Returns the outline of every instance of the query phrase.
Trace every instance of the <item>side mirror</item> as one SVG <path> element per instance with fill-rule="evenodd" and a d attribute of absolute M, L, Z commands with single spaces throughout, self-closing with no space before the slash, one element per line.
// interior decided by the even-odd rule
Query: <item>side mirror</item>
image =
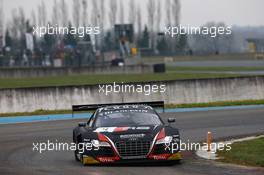
<path fill-rule="evenodd" d="M 175 118 L 169 118 L 168 121 L 168 123 L 175 123 Z"/>
<path fill-rule="evenodd" d="M 81 127 L 86 127 L 86 123 L 79 123 L 78 126 Z"/>

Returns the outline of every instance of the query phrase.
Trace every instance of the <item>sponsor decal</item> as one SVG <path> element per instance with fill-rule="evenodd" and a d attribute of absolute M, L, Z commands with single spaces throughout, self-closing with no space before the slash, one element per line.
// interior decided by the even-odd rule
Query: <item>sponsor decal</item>
<path fill-rule="evenodd" d="M 99 129 L 98 127 L 95 131 L 94 129 L 94 132 L 112 132 L 118 127 L 101 127 Z"/>
<path fill-rule="evenodd" d="M 95 130 L 93 131 L 96 132 L 122 132 L 130 130 L 148 130 L 151 128 L 149 127 L 143 126 L 141 127 L 102 127 L 98 128 Z"/>
<path fill-rule="evenodd" d="M 121 132 L 126 131 L 130 128 L 128 127 L 118 127 L 116 128 L 115 128 L 114 132 Z"/>
<path fill-rule="evenodd" d="M 137 138 L 142 138 L 146 135 L 144 134 L 129 134 L 125 135 L 120 135 L 120 138 L 123 139 Z"/>
<path fill-rule="evenodd" d="M 151 113 L 151 111 L 150 110 L 132 109 L 129 110 L 125 109 L 121 109 L 123 110 L 119 110 L 107 111 L 103 112 L 104 115 L 106 115 L 118 113 Z"/>

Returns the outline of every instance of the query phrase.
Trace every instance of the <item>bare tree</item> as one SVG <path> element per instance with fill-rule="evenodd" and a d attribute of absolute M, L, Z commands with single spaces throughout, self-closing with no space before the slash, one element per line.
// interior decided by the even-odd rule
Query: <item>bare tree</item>
<path fill-rule="evenodd" d="M 162 19 L 162 13 L 161 8 L 162 10 L 162 5 L 160 0 L 157 0 L 157 6 L 156 21 L 156 29 L 158 33 L 160 30 L 160 26 Z"/>
<path fill-rule="evenodd" d="M 100 3 L 99 6 L 100 7 L 99 10 L 98 19 L 99 17 L 99 22 L 101 33 L 99 40 L 99 45 L 102 49 L 104 42 L 103 43 L 104 36 L 104 32 L 105 16 L 105 0 L 100 0 L 99 3 Z"/>
<path fill-rule="evenodd" d="M 180 25 L 180 11 L 181 9 L 180 0 L 172 0 L 172 25 L 175 27 Z M 182 36 L 180 34 L 178 38 L 177 36 L 172 42 L 173 47 L 173 51 L 175 51 L 179 50 L 179 48 L 183 47 L 181 43 L 180 44 L 180 40 Z"/>
<path fill-rule="evenodd" d="M 119 20 L 120 24 L 124 24 L 125 23 L 125 19 L 124 8 L 123 0 L 119 0 Z"/>
<path fill-rule="evenodd" d="M 99 24 L 99 7 L 98 0 L 92 0 L 92 16 L 90 17 L 92 17 L 91 21 L 94 26 L 98 26 Z"/>
<path fill-rule="evenodd" d="M 38 21 L 38 26 L 42 26 L 42 18 L 41 7 L 39 4 L 37 7 Z M 14 13 L 13 14 L 14 16 Z"/>
<path fill-rule="evenodd" d="M 22 7 L 19 7 L 19 15 L 18 13 L 19 17 L 18 15 L 19 21 L 19 23 L 17 23 L 19 29 L 20 35 L 21 38 L 26 32 L 26 20 L 25 13 Z"/>
<path fill-rule="evenodd" d="M 157 0 L 157 8 L 156 19 L 155 17 L 156 21 L 156 25 L 155 29 L 158 33 L 160 31 L 160 27 L 162 19 L 162 12 L 161 10 L 162 6 L 161 1 Z M 157 39 L 159 39 L 155 36 L 154 40 L 155 38 L 154 44 L 154 48 L 157 48 L 157 41 L 158 43 Z"/>
<path fill-rule="evenodd" d="M 81 6 L 80 0 L 73 0 L 73 11 L 72 9 L 73 17 L 73 24 L 77 27 L 79 27 L 80 23 L 80 18 L 81 10 L 80 12 Z"/>
<path fill-rule="evenodd" d="M 153 48 L 154 48 L 154 39 L 155 41 L 154 36 L 155 38 L 154 33 L 155 20 L 156 6 L 156 2 L 153 0 L 149 0 L 147 5 L 148 17 L 148 23 L 150 30 L 150 47 Z"/>
<path fill-rule="evenodd" d="M 55 25 L 60 25 L 60 17 L 59 6 L 57 0 L 55 0 L 53 6 L 52 11 L 53 9 L 52 16 L 52 24 Z"/>
<path fill-rule="evenodd" d="M 12 9 L 12 19 L 9 23 L 8 25 L 9 27 L 7 28 L 10 28 L 10 34 L 13 38 L 17 39 L 19 36 L 19 32 L 17 26 L 17 25 L 19 22 L 18 14 L 17 13 L 17 9 Z"/>
<path fill-rule="evenodd" d="M 66 2 L 64 1 L 66 0 L 61 0 L 60 4 L 60 8 L 61 22 L 62 26 L 67 26 L 68 24 L 68 7 Z"/>
<path fill-rule="evenodd" d="M 110 26 L 111 28 L 114 27 L 115 23 L 116 25 L 117 15 L 117 0 L 110 0 L 109 12 L 109 16 Z"/>
<path fill-rule="evenodd" d="M 180 0 L 172 0 L 172 7 L 171 5 L 172 9 L 173 23 L 173 25 L 178 26 L 179 26 L 180 22 L 180 18 L 181 8 Z"/>
<path fill-rule="evenodd" d="M 136 19 L 137 17 L 136 21 L 137 25 L 137 41 L 139 41 L 141 37 L 142 24 L 142 20 L 141 9 L 139 5 L 137 7 Z"/>
<path fill-rule="evenodd" d="M 41 10 L 42 16 L 42 24 L 45 25 L 46 25 L 47 21 L 47 14 L 46 5 L 43 0 L 41 2 L 41 6 L 42 12 Z"/>
<path fill-rule="evenodd" d="M 23 38 L 25 33 L 26 33 L 26 20 L 24 10 L 20 7 L 17 9 L 13 9 L 12 12 L 12 21 L 10 21 L 8 29 L 9 27 L 10 29 L 10 35 L 13 36 L 11 37 L 17 41 L 13 43 L 15 46 L 15 47 L 19 47 L 19 48 L 24 46 L 24 43 L 21 42 Z"/>
<path fill-rule="evenodd" d="M 99 19 L 100 17 L 99 6 L 100 5 L 98 1 L 99 0 L 92 0 L 92 10 L 91 21 L 93 26 L 98 26 L 100 25 L 99 21 L 100 23 Z M 100 45 L 99 41 L 100 43 L 100 41 L 98 37 L 98 35 L 96 35 L 94 36 L 95 42 L 95 46 L 97 49 Z"/>
<path fill-rule="evenodd" d="M 166 13 L 166 21 L 165 21 L 167 26 L 170 26 L 171 24 L 171 18 L 172 14 L 170 13 L 172 13 L 171 4 L 171 0 L 167 0 L 165 1 Z"/>
<path fill-rule="evenodd" d="M 38 7 L 38 20 L 39 26 L 43 26 L 46 25 L 47 15 L 46 6 L 43 0 L 42 0 Z"/>
<path fill-rule="evenodd" d="M 129 23 L 134 24 L 135 24 L 136 18 L 136 11 L 137 11 L 136 7 L 135 0 L 130 0 L 129 7 Z"/>
<path fill-rule="evenodd" d="M 105 19 L 105 0 L 100 0 L 100 26 L 103 32 L 104 29 Z"/>
<path fill-rule="evenodd" d="M 3 0 L 0 0 L 0 50 L 2 48 L 4 39 L 3 40 L 4 36 L 4 17 L 3 4 Z"/>
<path fill-rule="evenodd" d="M 36 15 L 34 10 L 32 10 L 31 13 L 31 23 L 33 26 L 37 25 L 37 20 Z"/>
<path fill-rule="evenodd" d="M 136 16 L 137 30 L 137 36 L 138 34 L 137 38 L 138 42 L 141 36 L 142 25 L 142 21 L 141 8 L 138 4 L 136 12 Z"/>
<path fill-rule="evenodd" d="M 87 1 L 88 0 L 82 0 L 82 4 L 83 14 L 82 18 L 83 22 L 83 25 L 86 26 L 87 24 L 87 19 L 89 19 L 87 11 L 88 6 Z"/>

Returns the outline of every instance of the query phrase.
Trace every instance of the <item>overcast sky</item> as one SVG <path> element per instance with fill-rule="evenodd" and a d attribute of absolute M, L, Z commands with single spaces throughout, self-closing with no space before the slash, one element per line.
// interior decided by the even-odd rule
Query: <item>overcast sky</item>
<path fill-rule="evenodd" d="M 181 24 L 189 24 L 195 26 L 204 24 L 209 21 L 224 22 L 229 25 L 250 26 L 264 26 L 264 0 L 181 0 L 182 8 L 181 20 Z M 26 12 L 27 17 L 29 17 L 32 9 L 36 10 L 36 6 L 42 1 L 40 0 L 4 0 L 4 5 L 5 19 L 11 17 L 11 13 L 12 9 L 20 6 L 24 8 Z M 49 15 L 51 12 L 51 8 L 54 0 L 44 0 L 48 8 Z M 134 0 L 139 2 L 145 2 L 148 0 Z M 72 0 L 65 0 L 71 5 Z M 142 10 L 145 12 L 144 3 L 142 5 Z M 128 0 L 122 0 L 125 2 Z M 162 9 L 165 11 L 165 8 Z M 144 14 L 146 16 L 146 12 Z"/>

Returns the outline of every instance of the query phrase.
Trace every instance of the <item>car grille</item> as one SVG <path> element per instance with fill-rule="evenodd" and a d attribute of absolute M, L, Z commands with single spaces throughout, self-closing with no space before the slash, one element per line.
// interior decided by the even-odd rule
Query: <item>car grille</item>
<path fill-rule="evenodd" d="M 122 158 L 128 158 L 126 159 L 133 158 L 142 158 L 146 157 L 150 149 L 151 143 L 150 141 L 123 141 L 121 142 L 116 142 L 115 145 L 119 153 Z"/>
<path fill-rule="evenodd" d="M 98 156 L 111 157 L 115 156 L 113 151 L 111 147 L 100 147 L 100 151 L 97 152 L 97 154 Z"/>

